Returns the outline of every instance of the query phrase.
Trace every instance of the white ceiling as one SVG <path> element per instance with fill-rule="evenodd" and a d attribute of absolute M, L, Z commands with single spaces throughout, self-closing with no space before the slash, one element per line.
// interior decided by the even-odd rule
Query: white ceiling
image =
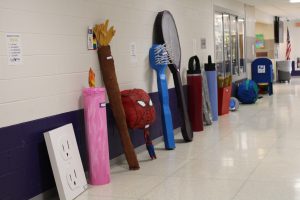
<path fill-rule="evenodd" d="M 291 20 L 300 19 L 300 3 L 289 3 L 289 0 L 239 0 L 247 4 L 252 5 L 253 5 L 258 9 L 265 12 L 270 15 L 275 16 L 285 17 Z"/>

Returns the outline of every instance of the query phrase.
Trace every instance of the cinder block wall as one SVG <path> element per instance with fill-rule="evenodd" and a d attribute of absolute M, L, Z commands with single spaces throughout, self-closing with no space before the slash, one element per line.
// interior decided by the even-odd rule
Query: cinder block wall
<path fill-rule="evenodd" d="M 0 127 L 12 125 L 74 110 L 81 108 L 81 89 L 89 85 L 87 81 L 89 66 L 95 70 L 97 78 L 97 86 L 103 86 L 101 78 L 96 51 L 87 51 L 87 27 L 96 23 L 100 23 L 108 18 L 118 31 L 112 43 L 112 50 L 115 61 L 118 79 L 121 89 L 142 88 L 149 92 L 157 91 L 155 74 L 150 68 L 148 62 L 148 52 L 152 42 L 152 30 L 155 17 L 158 11 L 169 9 L 173 14 L 177 24 L 182 48 L 182 68 L 183 80 L 189 57 L 193 55 L 193 38 L 197 41 L 196 53 L 203 59 L 209 54 L 213 54 L 213 6 L 211 0 L 108 0 L 28 0 L 24 1 L 18 0 L 0 0 L 0 7 Z M 23 57 L 23 64 L 18 66 L 8 66 L 5 33 L 21 33 Z M 129 48 L 132 42 L 136 42 L 137 52 L 137 63 L 131 63 Z M 207 49 L 200 50 L 200 38 L 207 38 Z M 173 80 L 169 77 L 169 86 L 173 88 Z"/>
<path fill-rule="evenodd" d="M 214 58 L 214 22 L 213 17 L 214 5 L 225 7 L 238 13 L 243 12 L 243 4 L 234 0 L 86 0 L 0 0 L 0 187 L 0 199 L 28 199 L 54 186 L 53 178 L 47 154 L 42 135 L 44 131 L 69 123 L 73 123 L 81 154 L 84 154 L 84 130 L 81 94 L 82 89 L 88 86 L 88 71 L 91 66 L 96 73 L 96 86 L 103 86 L 96 51 L 87 51 L 87 27 L 96 23 L 101 23 L 108 18 L 118 31 L 111 45 L 116 67 L 117 75 L 121 89 L 140 88 L 147 90 L 158 103 L 156 80 L 156 75 L 148 65 L 148 52 L 152 42 L 152 33 L 153 25 L 157 12 L 167 9 L 171 11 L 176 21 L 182 50 L 181 70 L 183 82 L 186 85 L 186 72 L 188 59 L 195 54 L 199 56 L 202 64 L 210 53 Z M 5 33 L 21 33 L 23 64 L 9 67 Z M 121 149 L 111 113 L 108 108 L 108 121 L 110 136 L 110 148 L 119 151 L 112 154 L 119 155 Z M 175 127 L 180 125 L 180 116 L 176 114 L 176 97 L 173 89 L 170 89 L 170 99 Z M 137 62 L 131 62 L 129 49 L 132 42 L 136 43 L 137 51 Z M 131 134 L 135 146 L 141 145 L 142 139 L 137 131 Z M 159 119 L 153 127 L 157 137 L 161 132 Z M 174 84 L 169 71 L 167 69 L 169 88 L 173 88 Z M 206 49 L 200 49 L 200 38 L 206 38 Z M 194 48 L 193 41 L 197 41 Z"/>

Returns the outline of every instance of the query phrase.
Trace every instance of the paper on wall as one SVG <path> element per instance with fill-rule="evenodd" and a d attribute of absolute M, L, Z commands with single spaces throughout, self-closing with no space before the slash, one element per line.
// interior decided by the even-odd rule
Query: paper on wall
<path fill-rule="evenodd" d="M 137 63 L 138 62 L 137 57 L 137 52 L 136 43 L 135 42 L 131 42 L 130 45 L 130 50 L 129 48 L 130 52 L 130 59 L 131 63 Z"/>
<path fill-rule="evenodd" d="M 257 72 L 260 73 L 266 73 L 266 66 L 264 65 L 258 65 L 258 67 Z"/>
<path fill-rule="evenodd" d="M 21 37 L 21 35 L 16 33 L 7 33 L 6 36 L 7 47 L 8 57 L 8 65 L 18 65 L 22 64 L 23 61 L 22 56 Z"/>

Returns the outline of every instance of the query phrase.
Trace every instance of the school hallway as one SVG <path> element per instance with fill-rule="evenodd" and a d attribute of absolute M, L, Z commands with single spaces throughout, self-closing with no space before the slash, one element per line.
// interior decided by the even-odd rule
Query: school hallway
<path fill-rule="evenodd" d="M 293 78 L 290 84 L 274 84 L 274 96 L 265 95 L 254 104 L 250 105 L 241 105 L 238 111 L 219 118 L 219 121 L 211 126 L 206 126 L 205 131 L 195 133 L 193 142 L 183 143 L 181 134 L 177 134 L 176 150 L 170 151 L 164 150 L 163 141 L 156 146 L 158 158 L 151 161 L 147 152 L 137 154 L 142 168 L 137 171 L 129 171 L 126 163 L 112 166 L 112 183 L 106 186 L 92 187 L 77 199 L 82 200 L 88 199 L 119 200 L 194 200 L 198 199 L 205 200 L 293 200 L 300 199 L 300 134 L 299 130 L 300 108 L 300 79 Z"/>

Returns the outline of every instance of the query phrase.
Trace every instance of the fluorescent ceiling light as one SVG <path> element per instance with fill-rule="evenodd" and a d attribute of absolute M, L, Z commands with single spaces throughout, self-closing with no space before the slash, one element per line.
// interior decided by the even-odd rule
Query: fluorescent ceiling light
<path fill-rule="evenodd" d="M 300 0 L 289 0 L 290 3 L 300 3 Z"/>

